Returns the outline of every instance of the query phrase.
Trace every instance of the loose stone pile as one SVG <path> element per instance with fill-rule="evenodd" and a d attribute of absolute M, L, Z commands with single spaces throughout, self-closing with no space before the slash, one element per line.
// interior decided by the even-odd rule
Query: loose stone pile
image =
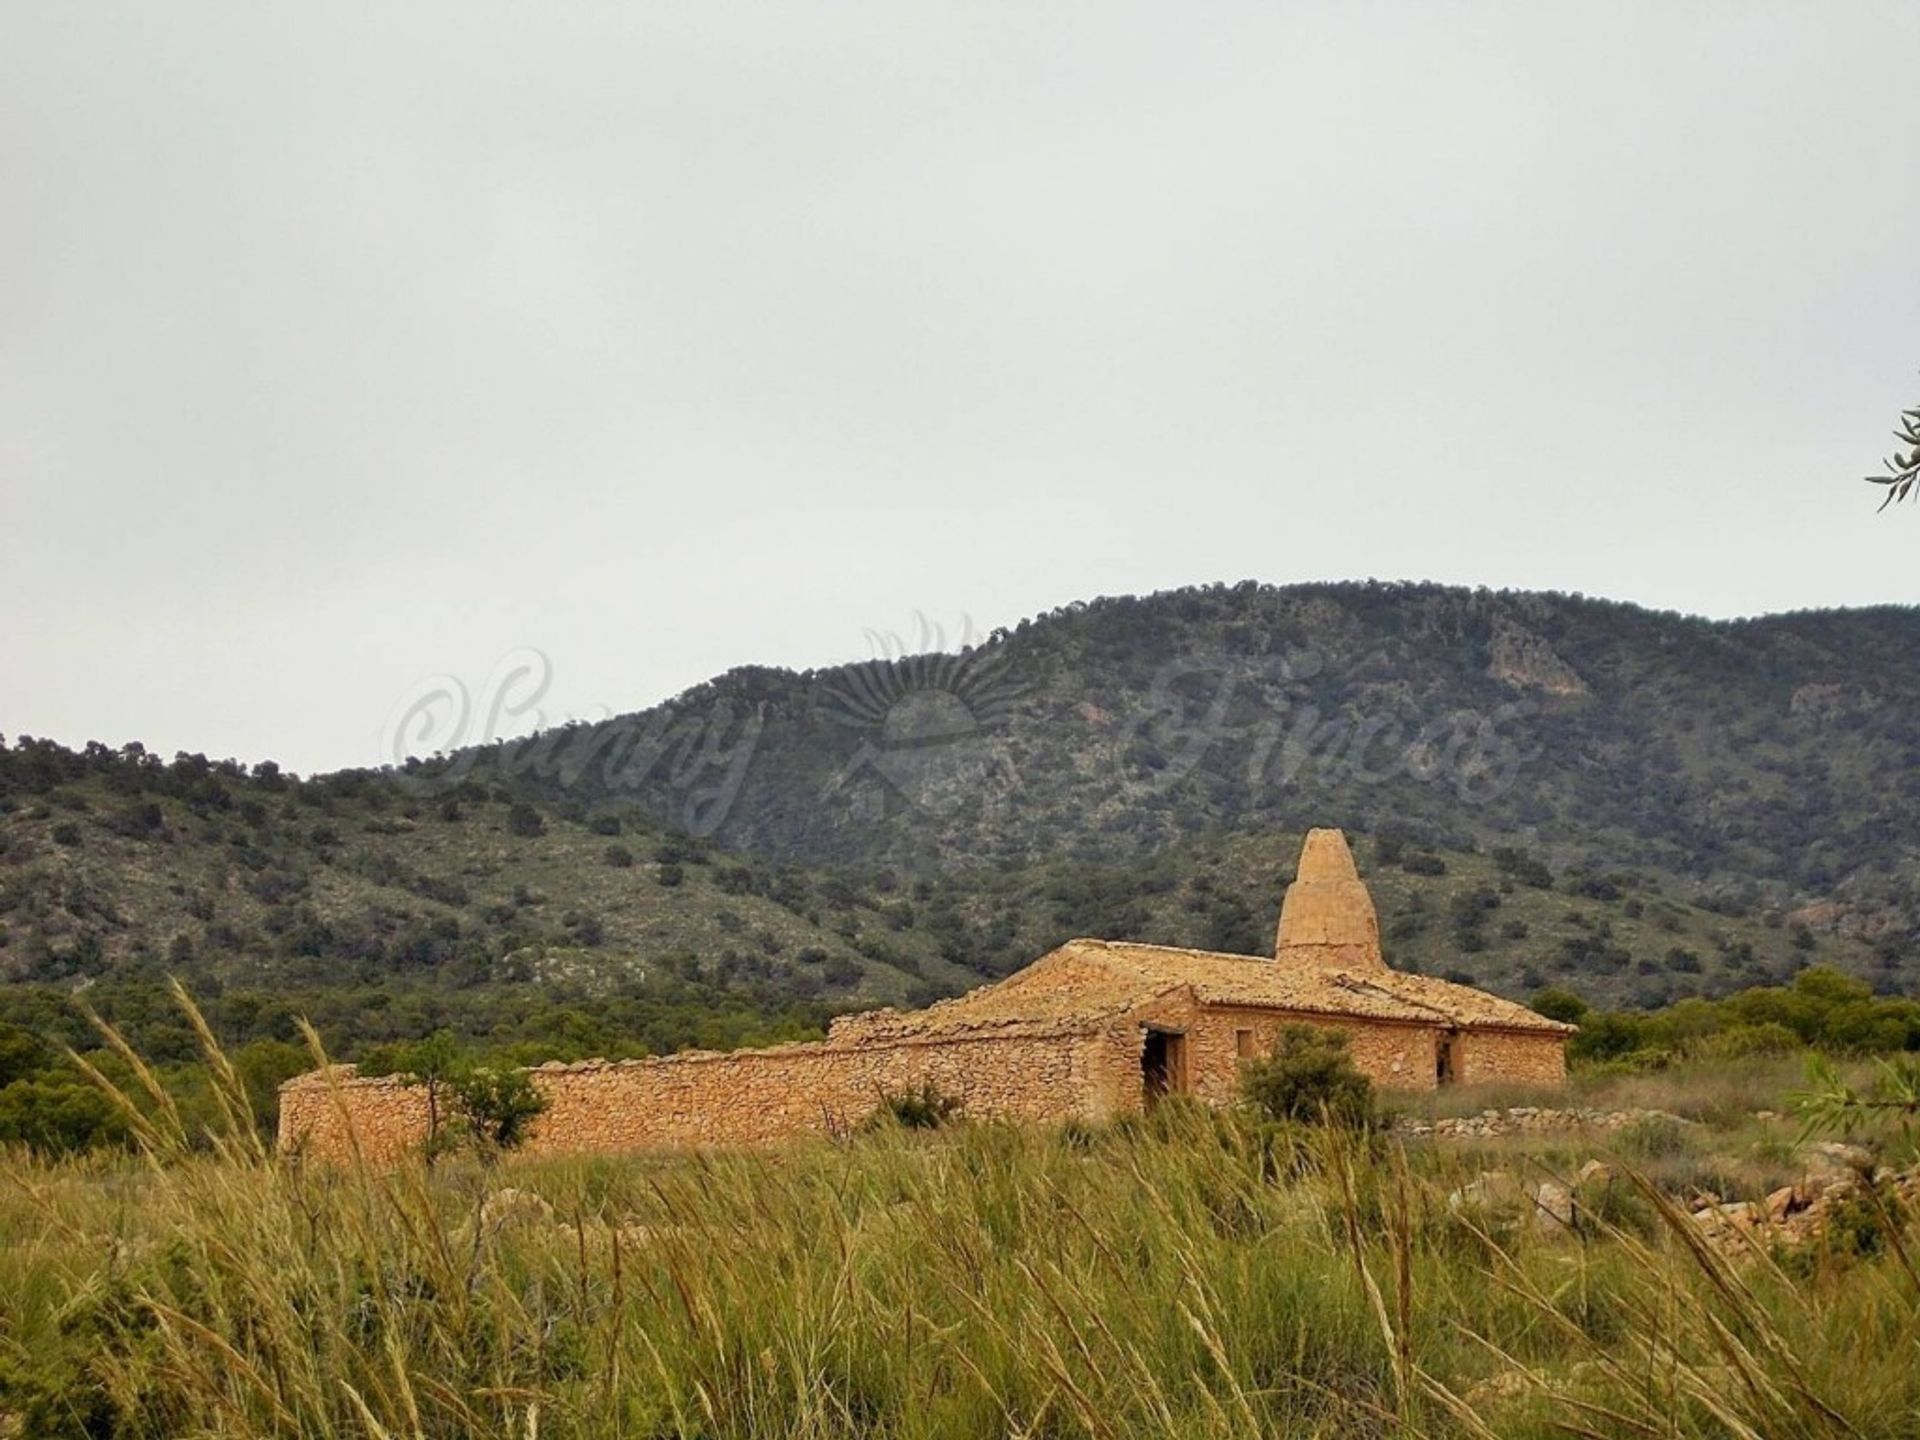
<path fill-rule="evenodd" d="M 1404 1116 L 1395 1126 L 1396 1131 L 1406 1137 L 1450 1139 L 1483 1138 L 1578 1130 L 1615 1131 L 1644 1122 L 1666 1122 L 1687 1127 L 1697 1123 L 1658 1109 L 1634 1109 L 1548 1108 L 1522 1106 L 1487 1110 L 1471 1116 L 1445 1117 L 1430 1121 Z"/>
<path fill-rule="evenodd" d="M 1730 1253 L 1751 1252 L 1753 1245 L 1795 1247 L 1821 1241 L 1838 1211 L 1865 1203 L 1874 1222 L 1906 1227 L 1920 1214 L 1920 1165 L 1901 1171 L 1875 1165 L 1869 1153 L 1856 1147 L 1830 1142 L 1810 1147 L 1808 1173 L 1795 1184 L 1780 1187 L 1758 1202 L 1720 1202 L 1713 1199 L 1693 1210 L 1690 1218 L 1709 1242 Z"/>
<path fill-rule="evenodd" d="M 1735 1260 L 1829 1242 L 1848 1247 L 1870 1242 L 1870 1236 L 1906 1231 L 1920 1221 L 1920 1164 L 1899 1171 L 1876 1164 L 1871 1153 L 1856 1146 L 1827 1142 L 1804 1147 L 1798 1157 L 1804 1172 L 1795 1183 L 1779 1187 L 1759 1201 L 1730 1201 L 1713 1193 L 1695 1192 L 1686 1203 L 1690 1222 L 1708 1245 Z M 1457 1213 L 1518 1216 L 1549 1238 L 1569 1238 L 1579 1229 L 1578 1216 L 1602 1187 L 1633 1183 L 1612 1164 L 1596 1159 L 1587 1161 L 1567 1183 L 1553 1178 L 1529 1178 L 1505 1169 L 1488 1170 L 1447 1195 L 1447 1208 Z"/>

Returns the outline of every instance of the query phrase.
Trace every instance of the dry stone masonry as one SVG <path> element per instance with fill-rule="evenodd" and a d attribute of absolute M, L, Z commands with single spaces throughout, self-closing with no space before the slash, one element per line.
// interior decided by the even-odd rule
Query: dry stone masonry
<path fill-rule="evenodd" d="M 1284 896 L 1276 940 L 1276 959 L 1365 972 L 1386 969 L 1380 941 L 1377 913 L 1341 831 L 1320 829 L 1308 833 L 1296 869 L 1296 877 Z"/>
<path fill-rule="evenodd" d="M 1220 1105 L 1235 1099 L 1240 1063 L 1269 1050 L 1282 1024 L 1306 1023 L 1344 1030 L 1357 1064 L 1386 1089 L 1419 1091 L 1454 1083 L 1511 1082 L 1551 1084 L 1564 1079 L 1564 1043 L 1572 1028 L 1482 991 L 1386 967 L 1372 901 L 1339 830 L 1310 831 L 1283 906 L 1274 957 L 1255 957 L 1101 940 L 1074 940 L 1007 979 L 917 1012 L 881 1010 L 837 1018 L 824 1041 L 726 1053 L 695 1052 L 631 1061 L 544 1065 L 529 1072 L 548 1103 L 526 1142 L 535 1154 L 759 1146 L 799 1136 L 844 1133 L 873 1113 L 885 1096 L 929 1086 L 960 1101 L 962 1114 L 1034 1122 L 1106 1119 L 1181 1093 Z M 422 1146 L 429 1126 L 426 1091 L 401 1077 L 361 1078 L 346 1065 L 296 1078 L 282 1088 L 281 1147 L 328 1159 L 390 1163 Z"/>
<path fill-rule="evenodd" d="M 1614 1109 L 1515 1106 L 1504 1109 L 1492 1108 L 1470 1115 L 1425 1120 L 1414 1117 L 1401 1118 L 1394 1127 L 1397 1132 L 1410 1138 L 1481 1139 L 1578 1131 L 1613 1132 L 1650 1122 L 1689 1127 L 1697 1123 L 1663 1110 L 1642 1108 Z"/>

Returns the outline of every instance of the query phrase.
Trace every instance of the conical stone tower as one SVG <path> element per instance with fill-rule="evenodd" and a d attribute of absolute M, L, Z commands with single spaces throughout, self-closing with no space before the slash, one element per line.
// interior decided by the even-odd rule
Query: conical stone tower
<path fill-rule="evenodd" d="M 1315 828 L 1308 833 L 1301 852 L 1294 881 L 1285 894 L 1277 933 L 1276 960 L 1285 965 L 1307 964 L 1354 971 L 1385 970 L 1376 911 L 1341 830 Z"/>

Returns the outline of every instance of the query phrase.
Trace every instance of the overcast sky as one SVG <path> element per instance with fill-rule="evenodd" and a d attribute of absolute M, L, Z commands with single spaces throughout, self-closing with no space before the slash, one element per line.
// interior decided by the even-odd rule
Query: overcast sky
<path fill-rule="evenodd" d="M 1074 599 L 1226 579 L 1401 578 L 1581 591 L 1714 615 L 1919 599 L 1920 507 L 1875 518 L 1869 486 L 1899 409 L 1920 402 L 1920 4 L 1048 4 L 309 4 L 0 4 L 0 730 L 325 767 L 379 761 L 390 713 L 425 677 L 450 673 L 477 690 L 502 656 L 531 645 L 552 658 L 551 716 L 638 708 L 741 662 L 812 666 L 866 656 L 865 631 L 996 626 Z"/>

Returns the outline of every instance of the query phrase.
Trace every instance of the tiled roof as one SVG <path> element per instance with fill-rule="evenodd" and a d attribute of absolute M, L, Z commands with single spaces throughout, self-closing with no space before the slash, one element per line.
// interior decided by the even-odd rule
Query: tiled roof
<path fill-rule="evenodd" d="M 1088 1030 L 1153 998 L 1189 987 L 1201 1003 L 1399 1022 L 1568 1034 L 1574 1029 L 1484 991 L 1436 979 L 1381 969 L 1349 971 L 1265 958 L 1132 943 L 1082 939 L 1071 941 L 1006 980 L 915 1012 L 876 1012 L 842 1021 L 848 1041 L 868 1036 L 964 1032 L 1008 1026 L 1065 1033 Z"/>

